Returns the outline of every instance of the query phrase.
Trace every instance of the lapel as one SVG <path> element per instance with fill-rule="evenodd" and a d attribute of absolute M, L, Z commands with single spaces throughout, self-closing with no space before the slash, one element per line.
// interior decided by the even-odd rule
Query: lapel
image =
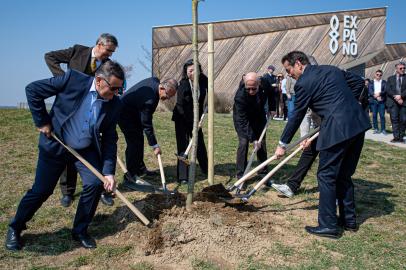
<path fill-rule="evenodd" d="M 79 58 L 80 58 L 80 62 L 81 70 L 79 71 L 84 72 L 85 72 L 90 62 L 92 49 L 94 49 L 91 47 L 86 50 L 84 50 L 83 54 L 81 54 Z"/>

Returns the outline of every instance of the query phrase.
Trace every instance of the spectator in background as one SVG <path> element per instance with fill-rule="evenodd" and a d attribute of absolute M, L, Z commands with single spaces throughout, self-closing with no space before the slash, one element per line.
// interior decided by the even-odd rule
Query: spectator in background
<path fill-rule="evenodd" d="M 275 68 L 273 65 L 269 65 L 267 69 L 267 73 L 264 74 L 260 80 L 261 82 L 261 88 L 264 92 L 268 100 L 267 105 L 264 105 L 267 107 L 266 111 L 270 117 L 271 113 L 271 109 L 269 105 L 270 104 L 276 104 L 276 110 L 279 111 L 277 98 L 275 93 L 279 93 L 277 77 L 273 74 L 275 70 Z"/>
<path fill-rule="evenodd" d="M 287 120 L 288 110 L 287 102 L 288 102 L 286 91 L 286 80 L 281 72 L 277 76 L 279 88 L 282 95 L 282 100 L 281 105 L 282 103 L 283 120 L 285 121 Z"/>
<path fill-rule="evenodd" d="M 381 133 L 386 135 L 385 124 L 385 111 L 386 91 L 385 86 L 386 88 L 386 81 L 381 79 L 383 74 L 382 70 L 376 70 L 373 82 L 369 84 L 368 89 L 368 98 L 370 107 L 372 111 L 373 126 L 374 130 L 374 134 Z M 380 131 L 378 127 L 378 122 L 377 115 L 379 113 L 381 125 Z"/>
<path fill-rule="evenodd" d="M 403 138 L 405 134 L 406 122 L 406 88 L 405 67 L 405 62 L 399 62 L 396 66 L 396 74 L 388 78 L 386 86 L 387 99 L 386 102 L 387 107 L 390 114 L 393 130 L 393 134 L 394 138 L 390 142 L 403 142 Z"/>
<path fill-rule="evenodd" d="M 288 103 L 288 119 L 291 118 L 294 110 L 294 104 L 296 99 L 295 95 L 295 91 L 294 89 L 296 82 L 296 80 L 289 75 L 287 75 L 286 82 L 286 92 Z"/>

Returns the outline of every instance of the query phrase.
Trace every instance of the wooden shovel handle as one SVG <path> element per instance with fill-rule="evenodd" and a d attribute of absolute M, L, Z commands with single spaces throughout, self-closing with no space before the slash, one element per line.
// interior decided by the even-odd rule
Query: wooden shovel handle
<path fill-rule="evenodd" d="M 161 154 L 158 154 L 157 156 L 159 165 L 161 180 L 163 186 L 167 185 L 166 184 L 166 182 L 163 166 L 161 156 Z"/>
<path fill-rule="evenodd" d="M 106 180 L 103 175 L 86 160 L 78 153 L 72 148 L 66 145 L 53 133 L 51 133 L 52 137 L 57 141 L 71 153 L 79 160 L 91 171 L 104 183 L 106 183 Z M 118 198 L 122 200 L 125 204 L 145 225 L 149 225 L 150 221 L 131 203 L 129 202 L 119 190 L 115 189 L 115 191 L 114 191 Z"/>

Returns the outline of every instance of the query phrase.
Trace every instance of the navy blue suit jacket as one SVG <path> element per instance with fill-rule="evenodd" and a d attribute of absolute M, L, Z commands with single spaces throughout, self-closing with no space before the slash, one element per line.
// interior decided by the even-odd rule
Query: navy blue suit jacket
<path fill-rule="evenodd" d="M 281 137 L 281 141 L 285 143 L 289 143 L 300 125 L 308 108 L 320 116 L 322 120 L 320 127 L 320 132 L 317 143 L 317 150 L 323 150 L 349 139 L 370 128 L 369 118 L 358 102 L 358 99 L 364 87 L 364 80 L 360 77 L 354 74 L 341 70 L 336 67 L 323 65 L 317 66 L 307 65 L 303 73 L 297 81 L 295 87 L 296 100 L 295 103 L 295 109 L 284 130 Z"/>
<path fill-rule="evenodd" d="M 373 102 L 373 100 L 377 100 L 374 97 L 374 81 L 372 80 L 368 87 L 368 98 L 369 102 Z M 380 97 L 382 98 L 382 102 L 385 102 L 386 100 L 386 81 L 384 80 L 382 80 L 381 87 Z"/>
<path fill-rule="evenodd" d="M 62 139 L 63 130 L 65 122 L 70 118 L 79 107 L 90 88 L 94 78 L 80 72 L 70 69 L 62 76 L 54 77 L 30 83 L 26 88 L 26 94 L 28 103 L 36 126 L 41 127 L 47 124 L 51 124 L 54 132 L 58 137 Z M 115 96 L 113 99 L 107 102 L 103 102 L 97 122 L 93 129 L 93 144 L 97 150 L 103 165 L 102 173 L 105 175 L 114 175 L 116 163 L 117 145 L 118 138 L 116 128 L 121 106 L 119 98 Z M 44 134 L 40 133 L 39 144 L 39 148 L 50 155 L 63 155 L 66 151 L 58 142 L 52 139 L 48 139 Z M 46 109 L 44 100 L 55 95 L 55 101 L 49 114 Z"/>

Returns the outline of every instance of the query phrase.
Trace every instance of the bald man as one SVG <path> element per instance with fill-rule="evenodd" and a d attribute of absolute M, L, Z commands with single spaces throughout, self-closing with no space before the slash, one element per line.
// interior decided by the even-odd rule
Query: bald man
<path fill-rule="evenodd" d="M 236 161 L 237 175 L 236 173 L 237 180 L 243 176 L 247 163 L 247 156 L 249 145 L 249 143 L 253 143 L 253 146 L 259 148 L 257 152 L 258 161 L 264 162 L 267 158 L 265 139 L 265 137 L 259 145 L 258 140 L 266 124 L 266 118 L 265 105 L 267 101 L 264 84 L 267 83 L 253 71 L 244 75 L 239 87 L 236 92 L 234 100 L 233 115 L 234 126 L 238 136 L 239 142 Z M 267 172 L 267 167 L 258 173 L 262 174 Z M 274 103 L 271 109 L 273 111 Z"/>

